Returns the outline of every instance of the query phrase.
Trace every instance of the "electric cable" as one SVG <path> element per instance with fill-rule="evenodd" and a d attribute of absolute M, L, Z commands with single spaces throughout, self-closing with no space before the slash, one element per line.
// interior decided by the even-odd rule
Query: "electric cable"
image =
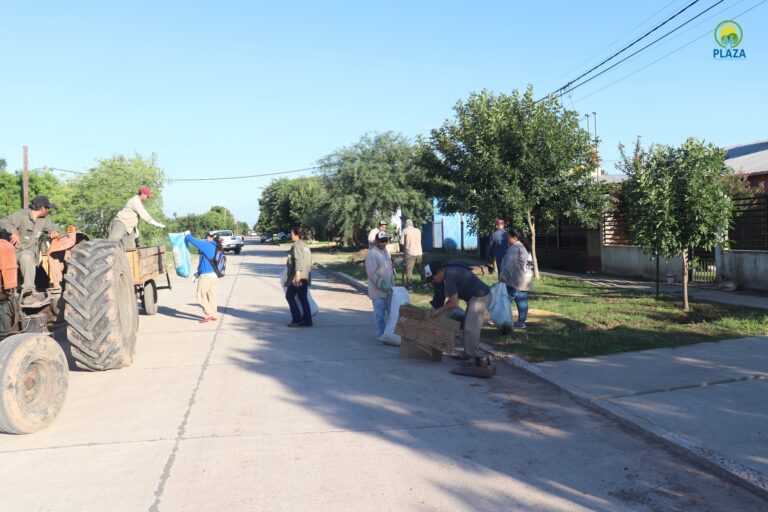
<path fill-rule="evenodd" d="M 726 0 L 719 0 L 719 1 L 690 19 L 645 46 L 608 67 L 584 81 L 566 89 L 561 89 L 560 96 L 561 96 L 567 92 L 571 92 L 614 68 L 629 59 L 678 30 L 707 12 Z"/>
<path fill-rule="evenodd" d="M 565 91 L 572 84 L 608 62 L 625 51 L 650 35 L 673 19 L 677 17 L 701 0 L 695 0 L 677 12 L 635 40 L 588 70 L 577 77 L 551 93 L 540 99 L 540 101 L 549 96 L 556 93 Z"/>
<path fill-rule="evenodd" d="M 687 43 L 666 54 L 622 77 L 608 84 L 603 87 L 574 100 L 573 103 L 577 103 L 602 91 L 634 75 L 656 63 L 691 45 L 695 42 L 711 34 L 711 30 L 706 31 Z M 768 0 L 762 0 L 745 11 L 733 16 L 732 17 L 734 20 L 756 8 Z"/>
<path fill-rule="evenodd" d="M 558 80 L 568 75 L 572 72 L 591 61 L 593 59 L 598 55 L 612 47 L 629 34 L 633 33 L 647 22 L 657 16 L 657 15 L 671 6 L 678 0 L 674 0 L 649 16 L 621 36 L 599 50 L 585 60 L 574 66 L 557 78 Z"/>

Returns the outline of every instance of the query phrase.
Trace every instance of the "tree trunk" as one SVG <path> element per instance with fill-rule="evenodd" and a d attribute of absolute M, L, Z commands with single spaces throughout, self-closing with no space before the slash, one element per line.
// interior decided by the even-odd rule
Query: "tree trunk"
<path fill-rule="evenodd" d="M 657 252 L 655 253 L 656 263 L 656 300 L 659 300 L 660 290 L 660 268 L 659 253 Z"/>
<path fill-rule="evenodd" d="M 683 265 L 683 312 L 689 312 L 690 310 L 688 296 L 688 249 L 684 248 L 682 253 Z"/>
<path fill-rule="evenodd" d="M 540 279 L 540 275 L 537 258 L 536 243 L 536 235 L 535 224 L 529 213 L 526 218 L 530 233 L 531 254 L 533 262 L 534 268 L 534 276 L 536 279 Z"/>

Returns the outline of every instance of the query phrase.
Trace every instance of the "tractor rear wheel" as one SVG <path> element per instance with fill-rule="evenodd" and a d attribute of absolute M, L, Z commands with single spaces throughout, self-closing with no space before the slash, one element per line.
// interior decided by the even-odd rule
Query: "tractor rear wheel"
<path fill-rule="evenodd" d="M 0 343 L 0 431 L 15 434 L 23 434 L 37 431 L 49 425 L 56 417 L 62 408 L 66 398 L 68 387 L 68 367 L 65 355 L 60 346 L 48 335 L 41 333 L 25 333 L 8 337 Z"/>
<path fill-rule="evenodd" d="M 71 345 L 73 357 L 81 367 L 91 370 L 107 370 L 129 366 L 133 361 L 138 323 L 138 309 L 131 270 L 128 260 L 120 244 L 103 240 L 82 243 L 75 247 L 69 260 L 65 280 L 64 298 L 65 304 L 64 318 L 67 325 L 67 337 Z"/>

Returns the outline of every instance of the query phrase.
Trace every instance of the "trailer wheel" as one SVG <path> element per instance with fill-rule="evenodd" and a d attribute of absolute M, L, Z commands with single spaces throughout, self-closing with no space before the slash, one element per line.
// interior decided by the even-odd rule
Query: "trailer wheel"
<path fill-rule="evenodd" d="M 65 310 L 64 317 L 67 324 L 67 337 L 71 345 L 73 357 L 81 367 L 91 370 L 107 370 L 128 366 L 133 362 L 138 324 L 138 310 L 130 265 L 120 244 L 103 240 L 80 243 L 72 252 L 65 278 L 66 286 L 64 290 Z"/>
<path fill-rule="evenodd" d="M 0 343 L 0 413 L 0 431 L 15 434 L 22 434 L 34 432 L 46 427 L 55 419 L 62 408 L 66 398 L 68 387 L 68 367 L 65 355 L 61 348 L 51 337 L 41 333 L 25 333 L 8 337 Z"/>
<path fill-rule="evenodd" d="M 157 297 L 157 286 L 154 280 L 149 280 L 144 283 L 142 298 L 142 306 L 143 310 L 146 315 L 154 315 L 158 312 Z"/>

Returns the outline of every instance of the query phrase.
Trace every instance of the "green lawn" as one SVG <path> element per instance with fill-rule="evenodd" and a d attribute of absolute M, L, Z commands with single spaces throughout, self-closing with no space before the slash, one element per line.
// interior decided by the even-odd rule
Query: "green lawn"
<path fill-rule="evenodd" d="M 682 299 L 678 296 L 664 295 L 658 300 L 651 294 L 600 286 L 577 280 L 553 277 L 545 277 L 534 283 L 534 288 L 530 295 L 530 309 L 527 331 L 518 331 L 502 336 L 492 325 L 483 329 L 483 341 L 492 345 L 499 351 L 516 354 L 530 361 L 556 360 L 665 347 L 671 347 L 730 338 L 768 334 L 768 312 L 757 309 L 702 302 L 691 302 L 692 313 L 682 312 Z M 344 261 L 344 256 L 337 256 L 334 261 L 327 257 L 325 262 L 331 270 L 344 272 L 365 282 L 365 270 L 358 262 Z M 417 289 L 411 295 L 411 303 L 428 308 L 431 297 L 431 288 Z M 482 277 L 489 284 L 495 283 L 495 276 Z"/>

